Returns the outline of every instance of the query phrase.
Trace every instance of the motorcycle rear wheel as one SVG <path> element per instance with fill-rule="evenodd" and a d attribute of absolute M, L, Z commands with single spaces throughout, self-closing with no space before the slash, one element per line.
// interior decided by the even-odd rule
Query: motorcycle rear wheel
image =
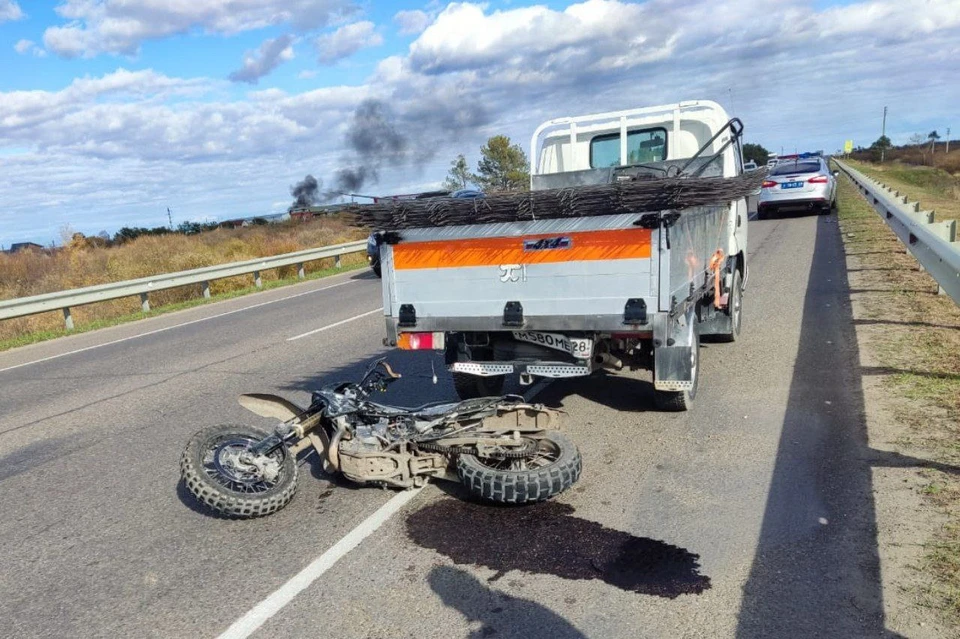
<path fill-rule="evenodd" d="M 250 464 L 243 464 L 240 457 L 252 444 L 266 437 L 267 433 L 248 426 L 231 424 L 204 428 L 190 439 L 181 457 L 180 468 L 185 487 L 203 504 L 227 517 L 243 519 L 265 516 L 280 510 L 291 501 L 296 491 L 298 470 L 295 459 L 283 447 L 268 456 L 256 459 L 270 469 L 271 473 L 259 472 Z"/>
<path fill-rule="evenodd" d="M 457 470 L 460 480 L 472 494 L 484 500 L 512 504 L 532 503 L 546 500 L 570 488 L 579 478 L 582 468 L 582 460 L 579 450 L 572 442 L 559 432 L 549 430 L 538 442 L 537 451 L 528 458 L 496 460 L 461 454 L 457 460 Z"/>

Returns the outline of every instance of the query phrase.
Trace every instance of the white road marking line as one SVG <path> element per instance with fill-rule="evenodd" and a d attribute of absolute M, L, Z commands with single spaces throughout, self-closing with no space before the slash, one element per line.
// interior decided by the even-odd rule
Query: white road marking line
<path fill-rule="evenodd" d="M 268 305 L 328 290 L 351 283 L 353 279 L 319 289 L 305 292 L 245 307 L 163 328 L 103 343 L 90 346 L 16 365 L 0 369 L 0 373 L 88 351 L 95 349 L 120 343 L 194 324 L 211 320 Z"/>
<path fill-rule="evenodd" d="M 293 341 L 338 327 L 345 324 L 383 311 L 383 307 L 377 309 L 325 326 L 299 335 L 288 338 L 286 341 Z"/>
<path fill-rule="evenodd" d="M 225 632 L 220 635 L 218 639 L 244 639 L 248 637 L 347 554 L 378 529 L 393 515 L 418 495 L 422 489 L 406 490 L 396 495 L 328 550 L 315 559 L 311 563 L 229 627 Z"/>

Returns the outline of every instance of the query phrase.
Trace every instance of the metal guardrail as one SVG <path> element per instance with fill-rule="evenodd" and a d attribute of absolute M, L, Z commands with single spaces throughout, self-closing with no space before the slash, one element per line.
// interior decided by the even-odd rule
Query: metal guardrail
<path fill-rule="evenodd" d="M 957 234 L 957 220 L 935 222 L 935 212 L 921 210 L 920 202 L 910 202 L 908 198 L 834 158 L 836 163 L 880 214 L 891 229 L 925 270 L 937 281 L 942 292 L 949 296 L 960 306 L 960 245 Z"/>
<path fill-rule="evenodd" d="M 331 257 L 336 258 L 336 268 L 340 267 L 340 256 L 366 250 L 366 240 L 332 246 L 184 271 L 39 295 L 0 301 L 0 320 L 20 317 L 62 309 L 67 330 L 74 329 L 70 308 L 78 306 L 139 295 L 144 313 L 150 310 L 149 293 L 189 285 L 201 284 L 203 296 L 210 298 L 209 281 L 253 273 L 255 286 L 262 287 L 261 271 L 293 265 L 298 266 L 298 278 L 304 279 L 304 263 Z"/>

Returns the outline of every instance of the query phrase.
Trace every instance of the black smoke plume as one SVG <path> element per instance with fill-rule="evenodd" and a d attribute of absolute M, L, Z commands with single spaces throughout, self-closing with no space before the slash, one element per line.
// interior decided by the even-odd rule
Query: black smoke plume
<path fill-rule="evenodd" d="M 355 111 L 345 138 L 345 142 L 349 150 L 341 160 L 341 164 L 348 167 L 339 170 L 335 175 L 335 187 L 325 194 L 326 199 L 330 199 L 362 189 L 365 184 L 376 183 L 379 179 L 381 167 L 386 163 L 398 165 L 405 163 L 410 142 L 397 130 L 391 111 L 382 101 L 369 99 L 361 103 Z"/>
<path fill-rule="evenodd" d="M 316 178 L 308 174 L 304 179 L 290 188 L 290 192 L 295 200 L 289 209 L 306 208 L 314 205 L 318 202 L 320 184 Z"/>

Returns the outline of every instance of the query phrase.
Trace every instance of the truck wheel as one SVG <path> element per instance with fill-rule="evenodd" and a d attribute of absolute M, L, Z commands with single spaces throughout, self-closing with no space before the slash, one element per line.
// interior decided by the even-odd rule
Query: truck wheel
<path fill-rule="evenodd" d="M 452 373 L 454 387 L 460 399 L 464 400 L 482 397 L 499 396 L 502 394 L 502 390 L 506 377 L 502 375 L 490 377 L 485 377 L 457 372 Z"/>
<path fill-rule="evenodd" d="M 657 410 L 668 412 L 680 412 L 692 409 L 699 383 L 699 365 L 700 341 L 699 332 L 694 332 L 694 345 L 692 351 L 692 367 L 693 385 L 690 390 L 680 391 L 661 391 L 655 390 L 654 402 Z"/>
<path fill-rule="evenodd" d="M 741 331 L 742 299 L 742 278 L 739 270 L 735 270 L 731 288 L 729 294 L 727 312 L 731 319 L 731 332 L 724 334 L 718 334 L 715 341 L 726 343 L 731 343 L 737 340 Z"/>
<path fill-rule="evenodd" d="M 558 494 L 571 487 L 579 478 L 582 468 L 581 455 L 575 444 L 557 431 L 546 431 L 541 438 L 536 439 L 537 448 L 529 457 L 520 459 L 496 459 L 463 454 L 457 458 L 457 471 L 463 485 L 474 495 L 482 499 L 499 503 L 520 504 L 543 501 Z"/>

